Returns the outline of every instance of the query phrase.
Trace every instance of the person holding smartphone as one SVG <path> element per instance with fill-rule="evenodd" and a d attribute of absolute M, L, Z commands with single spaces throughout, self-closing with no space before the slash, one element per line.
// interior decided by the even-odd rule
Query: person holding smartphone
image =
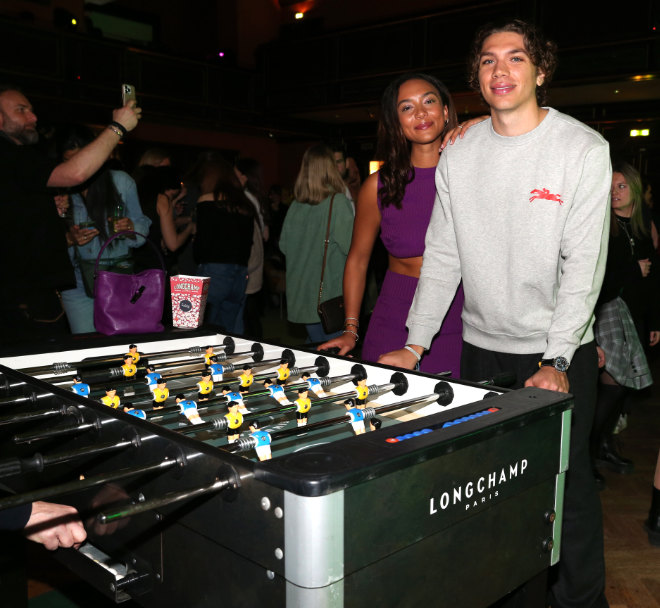
<path fill-rule="evenodd" d="M 60 163 L 54 162 L 33 146 L 38 142 L 37 119 L 32 104 L 16 85 L 0 84 L 0 202 L 5 226 L 9 227 L 0 241 L 0 261 L 3 279 L 0 289 L 0 341 L 6 345 L 29 339 L 45 339 L 65 334 L 67 329 L 57 290 L 75 285 L 73 271 L 68 257 L 65 230 L 54 206 L 51 188 L 68 188 L 80 185 L 88 179 L 103 165 L 124 135 L 137 126 L 141 113 L 134 100 L 113 111 L 111 123 L 75 156 Z"/>

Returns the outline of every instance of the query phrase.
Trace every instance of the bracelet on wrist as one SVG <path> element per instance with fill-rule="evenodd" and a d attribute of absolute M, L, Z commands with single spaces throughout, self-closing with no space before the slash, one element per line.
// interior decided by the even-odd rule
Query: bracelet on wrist
<path fill-rule="evenodd" d="M 349 324 L 348 321 L 355 321 L 357 327 L 359 324 L 359 320 L 358 318 L 350 317 L 346 317 L 345 320 L 345 324 Z"/>
<path fill-rule="evenodd" d="M 122 139 L 123 135 L 123 134 L 118 128 L 111 124 L 107 126 L 107 128 L 114 133 L 120 138 L 118 139 Z"/>
<path fill-rule="evenodd" d="M 110 121 L 110 126 L 116 127 L 122 134 L 122 136 L 125 136 L 128 132 L 126 128 L 120 123 L 116 121 Z"/>
<path fill-rule="evenodd" d="M 355 337 L 356 343 L 359 338 L 359 336 L 356 332 L 349 329 L 344 329 L 343 331 L 344 335 L 345 333 L 349 333 L 355 336 Z"/>
<path fill-rule="evenodd" d="M 414 354 L 417 359 L 417 363 L 419 363 L 421 360 L 422 356 L 414 349 L 410 346 L 409 345 L 405 345 L 404 348 L 413 354 Z"/>
<path fill-rule="evenodd" d="M 357 329 L 359 326 L 357 324 L 353 323 L 345 323 L 344 326 L 344 328 L 349 327 L 353 327 Z"/>

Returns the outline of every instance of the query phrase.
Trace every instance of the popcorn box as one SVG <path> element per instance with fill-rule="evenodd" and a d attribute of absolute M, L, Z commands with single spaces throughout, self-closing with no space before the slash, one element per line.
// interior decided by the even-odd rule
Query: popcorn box
<path fill-rule="evenodd" d="M 173 326 L 179 328 L 196 328 L 202 325 L 210 281 L 210 277 L 206 277 L 182 275 L 175 275 L 170 278 L 173 322 Z"/>

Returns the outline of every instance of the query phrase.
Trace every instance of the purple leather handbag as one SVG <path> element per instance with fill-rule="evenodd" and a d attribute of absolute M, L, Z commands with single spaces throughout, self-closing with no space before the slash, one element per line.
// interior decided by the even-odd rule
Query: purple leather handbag
<path fill-rule="evenodd" d="M 102 247 L 97 257 L 94 273 L 94 324 L 97 331 L 106 335 L 160 332 L 164 329 L 161 321 L 164 307 L 166 273 L 164 261 L 157 247 L 142 234 L 132 231 L 121 231 L 108 239 Z M 104 250 L 116 237 L 133 234 L 144 237 L 157 253 L 162 269 L 149 269 L 136 274 L 122 274 L 97 269 Z"/>

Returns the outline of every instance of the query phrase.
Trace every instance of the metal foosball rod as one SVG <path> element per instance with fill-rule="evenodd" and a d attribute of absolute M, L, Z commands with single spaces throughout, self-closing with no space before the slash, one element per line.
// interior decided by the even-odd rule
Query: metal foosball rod
<path fill-rule="evenodd" d="M 444 407 L 453 403 L 454 393 L 451 385 L 445 382 L 439 382 L 435 387 L 435 392 L 430 394 L 391 404 L 373 407 L 365 407 L 362 411 L 364 421 L 374 418 L 378 415 L 415 406 L 427 405 L 435 402 Z M 352 416 L 347 411 L 344 415 L 284 430 L 268 433 L 272 442 L 289 437 L 305 434 L 311 431 L 328 427 L 341 425 L 352 422 Z M 257 447 L 258 441 L 254 436 L 240 438 L 235 442 L 222 448 L 233 453 L 248 451 Z"/>
<path fill-rule="evenodd" d="M 64 404 L 45 409 L 23 413 L 14 414 L 6 416 L 0 417 L 0 426 L 6 426 L 14 424 L 18 424 L 50 418 L 71 415 L 75 415 L 75 412 L 78 408 Z"/>
<path fill-rule="evenodd" d="M 89 411 L 90 419 L 86 421 L 83 417 L 81 409 L 73 407 L 68 410 L 70 416 L 76 419 L 76 424 L 65 425 L 45 430 L 21 433 L 14 436 L 12 440 L 17 444 L 54 438 L 79 434 L 92 430 L 101 430 L 103 424 L 114 423 L 118 421 L 113 418 L 103 421 L 96 414 Z"/>
<path fill-rule="evenodd" d="M 232 483 L 230 479 L 220 479 L 208 485 L 189 490 L 169 493 L 161 497 L 140 502 L 130 503 L 116 510 L 102 512 L 97 515 L 97 520 L 102 524 L 107 524 L 117 520 L 136 515 L 151 510 L 157 509 L 172 504 L 192 499 L 204 495 L 215 493 L 231 487 Z"/>
<path fill-rule="evenodd" d="M 18 371 L 28 375 L 37 375 L 50 372 L 56 375 L 67 374 L 80 375 L 83 369 L 103 368 L 120 364 L 123 360 L 123 356 L 108 355 L 103 356 L 88 358 L 76 363 L 59 362 L 46 365 L 20 369 Z M 151 353 L 144 356 L 158 359 L 169 358 L 185 354 L 194 357 L 203 356 L 205 351 L 209 349 L 215 349 L 222 350 L 229 354 L 233 353 L 235 346 L 235 341 L 228 336 L 223 339 L 223 343 L 219 345 L 207 346 L 194 346 L 183 349 L 176 349 Z M 134 345 L 129 345 L 129 353 Z"/>
<path fill-rule="evenodd" d="M 175 466 L 186 466 L 177 459 L 165 459 L 157 463 L 136 467 L 132 467 L 89 477 L 81 480 L 77 480 L 7 497 L 0 499 L 0 510 L 18 506 L 41 500 L 78 492 L 97 486 L 144 474 L 165 471 Z"/>
<path fill-rule="evenodd" d="M 319 356 L 315 361 L 315 365 L 299 368 L 295 367 L 289 370 L 293 376 L 316 373 L 320 375 L 318 379 L 320 386 L 327 386 L 333 382 L 342 381 L 355 378 L 358 372 L 350 375 L 333 378 L 328 378 L 329 364 L 325 357 Z M 160 407 L 148 418 L 151 422 L 180 411 L 178 405 Z M 227 398 L 222 394 L 204 401 L 203 407 L 198 407 L 198 411 L 206 411 L 211 408 L 227 404 Z M 271 397 L 272 393 L 268 388 L 250 392 L 245 396 L 244 401 L 253 402 L 256 398 Z M 296 391 L 307 386 L 305 382 L 282 386 L 284 391 Z M 232 386 L 240 382 L 240 377 L 234 377 L 217 383 L 222 386 Z M 255 381 L 272 379 L 275 374 L 271 372 L 258 376 L 253 376 Z M 132 402 L 133 407 L 139 408 L 140 406 L 149 404 L 151 400 Z M 187 387 L 181 387 L 177 392 L 186 394 Z M 228 370 L 225 365 L 224 371 L 234 371 L 234 367 Z M 359 368 L 365 373 L 363 366 L 353 366 Z M 282 359 L 277 362 L 281 363 Z"/>
<path fill-rule="evenodd" d="M 405 375 L 400 372 L 395 372 L 390 379 L 390 382 L 382 385 L 372 385 L 367 388 L 367 395 L 376 395 L 391 391 L 398 396 L 404 395 L 408 388 L 408 381 Z M 212 419 L 208 422 L 176 430 L 184 435 L 193 434 L 202 431 L 219 431 L 228 429 L 228 419 L 224 416 L 220 416 Z M 248 423 L 253 420 L 257 420 L 261 417 L 273 414 L 285 414 L 296 410 L 296 403 L 290 405 L 286 405 L 247 414 L 243 416 L 243 422 Z M 357 397 L 362 398 L 361 392 L 354 391 L 330 395 L 323 398 L 315 399 L 313 403 L 314 406 L 334 403 Z"/>
<path fill-rule="evenodd" d="M 96 444 L 92 447 L 87 446 L 76 449 L 42 454 L 38 452 L 27 458 L 21 458 L 17 457 L 0 460 L 0 479 L 30 472 L 42 472 L 46 466 L 68 462 L 80 458 L 115 452 L 134 447 L 139 447 L 140 443 L 139 435 L 133 439 L 121 441 Z"/>

